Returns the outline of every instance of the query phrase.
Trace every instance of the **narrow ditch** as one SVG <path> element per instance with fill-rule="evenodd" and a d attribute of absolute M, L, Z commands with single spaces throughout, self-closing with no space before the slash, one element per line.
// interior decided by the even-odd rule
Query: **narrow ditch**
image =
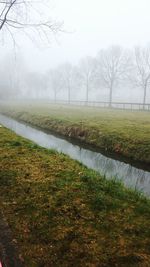
<path fill-rule="evenodd" d="M 44 132 L 40 130 L 19 122 L 11 118 L 9 118 L 3 115 L 0 115 L 0 123 L 4 126 L 12 130 L 21 136 L 33 141 L 39 145 L 46 148 L 53 149 L 68 155 L 72 158 L 82 163 L 89 168 L 98 171 L 101 175 L 105 175 L 108 179 L 115 178 L 120 180 L 127 186 L 140 191 L 144 193 L 145 195 L 150 196 L 150 172 L 139 168 L 137 168 L 128 163 L 122 162 L 118 160 L 113 159 L 103 155 L 103 154 L 84 148 L 80 145 L 76 145 L 66 140 Z"/>

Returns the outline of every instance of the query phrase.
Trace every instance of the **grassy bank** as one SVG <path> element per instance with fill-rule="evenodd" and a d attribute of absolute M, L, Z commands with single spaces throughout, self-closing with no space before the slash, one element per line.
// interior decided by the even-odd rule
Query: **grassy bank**
<path fill-rule="evenodd" d="M 12 104 L 7 107 L 1 107 L 0 111 L 17 119 L 27 122 L 45 129 L 54 131 L 68 137 L 68 136 L 101 149 L 106 152 L 112 152 L 135 161 L 146 163 L 150 163 L 150 112 L 113 110 L 105 110 L 96 108 L 92 109 L 87 107 L 59 106 L 55 105 L 37 103 L 25 104 L 18 105 Z"/>
<path fill-rule="evenodd" d="M 150 256 L 149 252 L 150 242 L 150 201 L 141 196 L 137 193 L 125 188 L 119 183 L 115 181 L 107 181 L 95 172 L 88 169 L 77 162 L 72 160 L 63 154 L 59 154 L 54 151 L 44 149 L 16 135 L 10 131 L 4 128 L 0 128 L 0 202 L 1 208 L 11 228 L 14 238 L 18 242 L 19 252 L 23 258 L 27 267 L 38 267 L 43 266 L 47 267 L 56 266 L 68 267 L 72 266 L 105 267 L 146 267 L 150 266 Z"/>

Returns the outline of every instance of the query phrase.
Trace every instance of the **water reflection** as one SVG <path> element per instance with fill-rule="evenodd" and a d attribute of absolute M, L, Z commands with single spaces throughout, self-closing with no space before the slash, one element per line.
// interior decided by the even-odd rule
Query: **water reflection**
<path fill-rule="evenodd" d="M 18 134 L 35 142 L 41 146 L 57 150 L 58 152 L 62 152 L 70 156 L 70 157 L 79 161 L 88 167 L 93 169 L 99 172 L 109 178 L 115 177 L 123 181 L 125 185 L 143 191 L 145 194 L 150 196 L 150 172 L 135 168 L 129 164 L 112 159 L 105 156 L 99 153 L 88 150 L 80 147 L 81 146 L 74 145 L 65 140 L 43 132 L 18 122 L 12 119 L 5 117 L 7 116 L 0 115 L 0 120 L 1 124 L 14 131 Z"/>

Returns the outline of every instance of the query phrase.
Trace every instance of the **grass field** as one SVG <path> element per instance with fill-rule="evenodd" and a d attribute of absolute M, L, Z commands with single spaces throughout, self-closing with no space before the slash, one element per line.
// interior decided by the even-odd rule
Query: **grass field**
<path fill-rule="evenodd" d="M 30 103 L 26 104 L 23 103 L 19 104 L 12 104 L 5 106 L 1 106 L 0 111 L 8 115 L 48 130 L 52 130 L 65 136 L 68 136 L 81 141 L 82 143 L 86 143 L 101 149 L 107 152 L 113 152 L 119 155 L 135 161 L 143 162 L 149 164 L 150 162 L 150 112 L 136 111 L 127 111 L 108 109 L 104 109 L 81 107 L 57 105 L 38 103 Z"/>
<path fill-rule="evenodd" d="M 42 148 L 2 127 L 0 130 L 0 201 L 1 208 L 8 222 L 19 248 L 18 254 L 21 254 L 27 267 L 38 267 L 42 266 L 49 267 L 56 266 L 68 267 L 72 266 L 77 267 L 146 267 L 150 267 L 150 201 L 137 193 L 125 188 L 122 184 L 113 180 L 108 181 L 95 172 L 88 169 L 79 163 L 62 154 L 59 154 L 54 151 Z"/>

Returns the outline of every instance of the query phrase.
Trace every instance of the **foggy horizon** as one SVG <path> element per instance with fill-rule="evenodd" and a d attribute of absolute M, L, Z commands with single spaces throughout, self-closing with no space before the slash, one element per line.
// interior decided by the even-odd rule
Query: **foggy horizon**
<path fill-rule="evenodd" d="M 12 35 L 5 31 L 2 32 L 1 39 L 1 61 L 3 66 L 1 68 L 1 83 L 3 88 L 4 94 L 11 98 L 15 92 L 17 98 L 29 96 L 34 99 L 47 98 L 52 99 L 56 98 L 52 84 L 49 80 L 48 74 L 53 70 L 57 70 L 61 74 L 63 65 L 70 64 L 76 69 L 76 83 L 73 84 L 71 89 L 71 100 L 85 100 L 89 97 L 89 101 L 109 101 L 109 87 L 104 81 L 100 81 L 99 74 L 97 73 L 97 79 L 93 74 L 90 78 L 89 95 L 87 96 L 84 79 L 84 70 L 79 74 L 79 70 L 84 68 L 82 62 L 89 57 L 94 60 L 97 58 L 99 51 L 108 50 L 112 46 L 117 46 L 122 47 L 124 51 L 131 51 L 135 47 L 149 47 L 150 42 L 148 28 L 150 20 L 148 12 L 150 5 L 148 0 L 131 1 L 107 0 L 105 2 L 96 0 L 92 1 L 78 0 L 76 2 L 67 0 L 62 1 L 58 0 L 44 1 L 39 4 L 40 10 L 37 12 L 33 9 L 30 15 L 36 21 L 38 21 L 38 15 L 45 15 L 44 20 L 50 18 L 55 22 L 64 22 L 63 26 L 56 34 L 53 32 L 49 33 L 35 34 L 35 31 L 31 29 L 28 33 L 15 29 L 12 30 Z M 115 85 L 113 89 L 113 101 L 138 102 L 142 102 L 143 97 L 143 91 L 137 78 L 138 85 L 127 81 L 122 83 L 123 78 L 118 77 Z M 61 89 L 57 89 L 57 100 L 62 99 L 67 100 L 68 95 L 66 85 L 59 81 L 57 87 L 61 85 Z M 150 103 L 150 92 L 148 83 L 146 95 L 146 103 Z M 78 74 L 80 78 L 78 82 L 77 79 Z"/>

